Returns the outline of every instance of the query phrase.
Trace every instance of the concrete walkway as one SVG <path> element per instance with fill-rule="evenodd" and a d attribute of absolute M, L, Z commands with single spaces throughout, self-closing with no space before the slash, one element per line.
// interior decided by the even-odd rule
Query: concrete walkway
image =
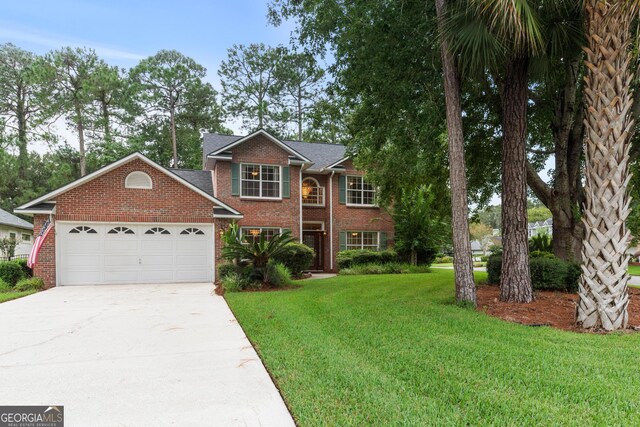
<path fill-rule="evenodd" d="M 273 426 L 293 426 L 293 421 L 281 397 L 257 355 L 222 297 L 212 295 L 211 284 L 181 284 L 175 285 L 81 286 L 56 288 L 0 305 L 0 405 L 64 405 L 66 426 L 141 426 L 148 425 Z"/>

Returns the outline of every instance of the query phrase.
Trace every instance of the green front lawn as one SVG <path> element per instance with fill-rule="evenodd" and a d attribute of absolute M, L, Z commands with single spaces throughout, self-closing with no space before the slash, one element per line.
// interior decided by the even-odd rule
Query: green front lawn
<path fill-rule="evenodd" d="M 301 289 L 277 292 L 226 294 L 229 304 L 275 380 L 299 425 L 495 425 L 499 426 L 560 425 L 640 425 L 640 401 L 636 398 L 640 385 L 640 334 L 593 335 L 515 325 L 454 305 L 453 270 L 435 270 L 429 274 L 362 276 L 339 276 L 333 279 L 305 281 Z"/>
<path fill-rule="evenodd" d="M 628 273 L 633 276 L 640 276 L 640 266 L 634 266 L 632 265 L 628 267 Z"/>
<path fill-rule="evenodd" d="M 28 290 L 30 291 L 14 292 L 15 291 L 0 293 L 0 303 L 23 297 L 38 292 L 34 290 Z"/>

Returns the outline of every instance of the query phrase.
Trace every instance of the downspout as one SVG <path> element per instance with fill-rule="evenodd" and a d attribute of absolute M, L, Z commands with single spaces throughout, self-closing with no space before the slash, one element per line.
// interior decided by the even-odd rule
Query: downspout
<path fill-rule="evenodd" d="M 330 269 L 332 272 L 334 268 L 333 245 L 333 202 L 332 191 L 333 187 L 332 183 L 335 172 L 333 170 L 330 176 L 329 189 L 330 220 L 329 223 L 330 232 L 329 230 L 330 250 Z"/>
<path fill-rule="evenodd" d="M 303 219 L 302 198 L 302 170 L 303 166 L 301 164 L 299 171 L 299 184 L 298 188 L 299 194 L 299 213 L 300 217 L 299 228 L 299 237 L 300 243 L 303 243 Z"/>

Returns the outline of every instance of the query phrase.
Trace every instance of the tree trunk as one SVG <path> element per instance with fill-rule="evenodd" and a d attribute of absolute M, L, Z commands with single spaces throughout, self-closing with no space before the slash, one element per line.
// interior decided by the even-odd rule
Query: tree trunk
<path fill-rule="evenodd" d="M 175 115 L 175 109 L 172 107 L 170 110 L 170 114 L 171 136 L 172 140 L 173 160 L 173 168 L 177 168 L 178 166 L 177 142 L 176 138 Z"/>
<path fill-rule="evenodd" d="M 417 251 L 414 249 L 412 249 L 411 254 L 411 260 L 410 260 L 412 265 L 415 266 L 417 265 Z"/>
<path fill-rule="evenodd" d="M 26 172 L 28 168 L 28 151 L 27 128 L 27 120 L 23 95 L 23 89 L 21 86 L 18 90 L 16 114 L 18 126 L 18 160 L 19 176 L 22 180 L 26 178 Z"/>
<path fill-rule="evenodd" d="M 450 52 L 448 43 L 443 34 L 446 6 L 446 0 L 436 0 L 436 7 L 441 38 L 440 46 L 443 66 L 448 142 L 448 150 L 451 196 L 454 263 L 456 295 L 456 302 L 476 304 L 476 290 L 473 273 L 473 268 L 468 219 L 468 201 L 466 181 L 460 88 L 460 79 L 454 57 Z"/>
<path fill-rule="evenodd" d="M 85 149 L 84 130 L 84 126 L 81 108 L 80 104 L 76 101 L 75 105 L 76 121 L 76 126 L 78 134 L 79 144 L 80 168 L 80 176 L 82 177 L 86 175 L 86 158 Z"/>
<path fill-rule="evenodd" d="M 500 289 L 500 299 L 507 302 L 528 303 L 534 300 L 529 269 L 528 244 L 526 164 L 526 134 L 528 91 L 528 60 L 524 58 L 513 58 L 507 61 L 502 99 L 503 109 L 503 143 L 502 166 L 502 202 L 503 256 Z"/>
<path fill-rule="evenodd" d="M 298 135 L 298 140 L 302 141 L 303 139 L 303 129 L 302 116 L 303 118 L 302 109 L 302 91 L 300 87 L 298 87 L 297 109 L 297 113 Z"/>
<path fill-rule="evenodd" d="M 104 140 L 107 144 L 111 142 L 110 117 L 107 103 L 103 99 L 101 102 L 101 106 L 103 122 Z"/>
<path fill-rule="evenodd" d="M 609 331 L 628 327 L 628 276 L 627 269 L 630 256 L 626 252 L 630 235 L 625 222 L 630 212 L 627 188 L 631 176 L 629 172 L 629 153 L 633 124 L 630 112 L 633 102 L 630 87 L 635 72 L 630 68 L 631 56 L 630 12 L 624 8 L 612 8 L 611 2 L 603 0 L 589 0 L 586 6 L 587 16 L 587 74 L 585 80 L 586 133 L 585 150 L 586 156 L 585 211 L 583 216 L 586 232 L 582 247 L 583 262 L 576 319 L 577 325 L 587 329 L 602 329 Z"/>

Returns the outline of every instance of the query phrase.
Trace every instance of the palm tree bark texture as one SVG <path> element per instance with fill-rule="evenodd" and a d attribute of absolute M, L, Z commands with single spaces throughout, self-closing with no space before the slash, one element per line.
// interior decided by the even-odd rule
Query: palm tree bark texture
<path fill-rule="evenodd" d="M 507 302 L 526 303 L 533 301 L 533 293 L 529 270 L 527 207 L 526 156 L 526 134 L 528 91 L 528 58 L 513 57 L 508 60 L 505 69 L 504 87 L 502 95 L 504 112 L 503 118 L 502 177 L 502 198 L 503 256 L 500 289 L 500 299 Z"/>
<path fill-rule="evenodd" d="M 466 180 L 460 87 L 460 79 L 454 57 L 450 51 L 447 41 L 443 34 L 444 18 L 446 7 L 446 0 L 436 0 L 436 7 L 441 35 L 441 53 L 443 65 L 444 84 L 446 96 L 446 112 L 448 139 L 448 152 L 451 195 L 453 241 L 456 299 L 457 303 L 470 303 L 476 306 L 476 290 L 473 273 L 473 266 L 468 223 L 468 202 Z"/>
<path fill-rule="evenodd" d="M 628 325 L 628 268 L 629 257 L 626 253 L 630 236 L 625 221 L 630 212 L 630 198 L 626 191 L 631 176 L 629 170 L 629 153 L 633 122 L 631 117 L 632 97 L 630 86 L 632 79 L 630 43 L 631 39 L 630 28 L 633 10 L 626 1 L 588 0 L 586 4 L 587 20 L 587 32 L 585 92 L 586 125 L 585 150 L 586 158 L 585 207 L 583 216 L 586 232 L 582 247 L 582 274 L 579 284 L 579 296 L 576 323 L 583 328 L 609 331 L 624 328 Z"/>

